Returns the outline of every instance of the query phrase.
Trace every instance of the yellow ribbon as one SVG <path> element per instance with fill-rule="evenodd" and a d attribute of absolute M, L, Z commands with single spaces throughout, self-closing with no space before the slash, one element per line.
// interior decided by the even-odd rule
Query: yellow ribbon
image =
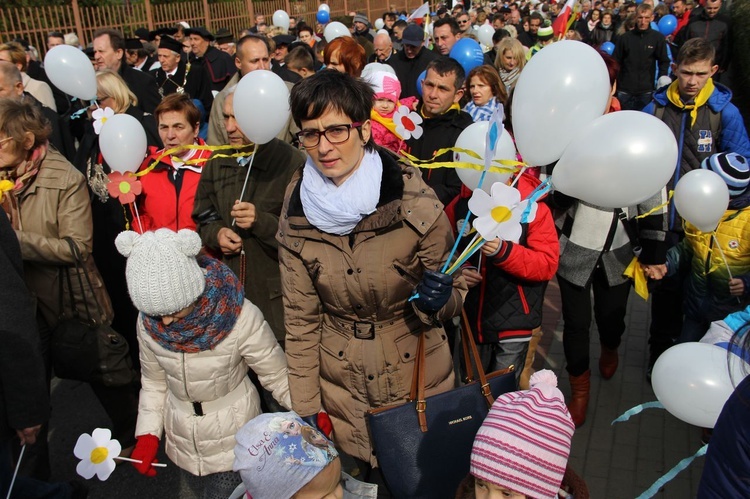
<path fill-rule="evenodd" d="M 637 257 L 633 257 L 630 263 L 623 273 L 624 276 L 633 280 L 635 292 L 642 298 L 647 301 L 649 296 L 646 277 L 641 267 Z"/>
<path fill-rule="evenodd" d="M 460 168 L 473 169 L 479 171 L 484 170 L 484 165 L 467 162 L 435 162 L 436 158 L 448 152 L 454 152 L 463 153 L 478 160 L 483 160 L 482 156 L 471 150 L 455 147 L 450 147 L 437 150 L 431 159 L 421 160 L 403 151 L 398 153 L 420 168 L 428 169 L 441 168 Z M 521 170 L 522 167 L 527 166 L 525 163 L 514 160 L 500 159 L 492 159 L 493 164 L 488 171 L 494 173 L 515 173 Z"/>
<path fill-rule="evenodd" d="M 668 198 L 666 202 L 661 204 L 658 206 L 643 214 L 639 215 L 634 218 L 638 219 L 641 219 L 651 215 L 662 209 L 669 205 L 670 202 L 673 196 L 674 192 L 673 190 L 670 190 L 668 194 Z"/>
<path fill-rule="evenodd" d="M 163 151 L 144 171 L 131 174 L 137 177 L 143 176 L 151 172 L 159 163 L 163 159 L 168 156 L 171 156 L 183 151 L 193 149 L 198 150 L 219 151 L 224 150 L 237 149 L 237 147 L 230 145 L 215 146 L 203 145 L 194 145 L 183 145 Z M 204 163 L 209 159 L 222 158 L 232 158 L 253 156 L 251 150 L 246 152 L 240 152 L 233 154 L 217 154 L 213 155 L 209 158 L 198 158 L 189 160 L 183 163 L 190 166 Z M 249 147 L 249 145 L 243 147 Z"/>

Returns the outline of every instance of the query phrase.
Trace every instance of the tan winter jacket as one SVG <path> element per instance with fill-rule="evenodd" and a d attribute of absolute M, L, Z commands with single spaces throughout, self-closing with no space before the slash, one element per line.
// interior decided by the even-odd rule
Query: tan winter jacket
<path fill-rule="evenodd" d="M 25 279 L 28 287 L 37 297 L 39 310 L 50 327 L 54 328 L 57 323 L 59 314 L 59 266 L 74 264 L 74 259 L 69 244 L 62 238 L 69 237 L 75 241 L 85 259 L 91 251 L 93 227 L 90 200 L 83 175 L 70 164 L 59 152 L 50 147 L 34 180 L 19 198 L 21 230 L 16 231 L 20 243 L 24 266 Z"/>
<path fill-rule="evenodd" d="M 397 163 L 391 155 L 381 152 L 384 172 L 378 209 L 358 224 L 350 235 L 338 236 L 324 233 L 312 226 L 304 216 L 299 195 L 300 172 L 289 186 L 278 233 L 286 331 L 286 345 L 293 409 L 302 416 L 309 416 L 324 408 L 331 417 L 335 442 L 344 452 L 376 465 L 364 416 L 369 409 L 405 401 L 409 395 L 418 336 L 427 327 L 427 361 L 426 384 L 429 394 L 443 392 L 454 387 L 453 366 L 446 335 L 438 320 L 447 320 L 460 312 L 467 287 L 461 278 L 456 279 L 452 298 L 436 317 L 427 317 L 407 301 L 426 269 L 439 270 L 449 253 L 453 240 L 450 225 L 435 194 L 423 181 L 415 168 Z"/>
<path fill-rule="evenodd" d="M 160 438 L 164 431 L 166 453 L 175 464 L 195 475 L 202 476 L 213 473 L 231 471 L 234 459 L 235 433 L 249 420 L 261 413 L 259 394 L 247 376 L 247 367 L 255 371 L 261 383 L 283 407 L 291 407 L 286 359 L 272 332 L 258 308 L 246 299 L 233 331 L 212 349 L 195 353 L 184 353 L 169 351 L 157 344 L 145 330 L 141 319 L 138 323 L 138 337 L 140 348 L 142 387 L 140 394 L 136 436 L 151 434 Z M 204 416 L 196 415 L 193 402 L 202 402 Z"/>

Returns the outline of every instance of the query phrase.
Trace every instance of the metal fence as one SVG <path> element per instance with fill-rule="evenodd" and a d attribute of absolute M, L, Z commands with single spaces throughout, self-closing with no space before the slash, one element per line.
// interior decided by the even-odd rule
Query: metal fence
<path fill-rule="evenodd" d="M 240 0 L 214 3 L 207 0 L 198 0 L 166 4 L 151 4 L 150 0 L 126 2 L 122 5 L 111 5 L 91 7 L 80 7 L 77 0 L 72 0 L 69 5 L 37 7 L 0 7 L 0 37 L 5 41 L 19 37 L 25 39 L 39 50 L 42 57 L 46 48 L 46 37 L 49 32 L 76 33 L 82 46 L 91 42 L 93 33 L 100 28 L 113 28 L 121 30 L 128 37 L 139 27 L 146 27 L 150 30 L 174 25 L 183 20 L 193 26 L 205 26 L 214 31 L 220 28 L 227 28 L 236 35 L 253 25 L 255 14 L 264 14 L 270 24 L 272 14 L 278 10 L 284 10 L 291 16 L 304 19 L 309 24 L 314 24 L 320 0 Z M 390 9 L 411 11 L 422 4 L 424 0 L 329 0 L 331 17 L 343 15 L 351 11 L 366 13 L 371 22 Z"/>

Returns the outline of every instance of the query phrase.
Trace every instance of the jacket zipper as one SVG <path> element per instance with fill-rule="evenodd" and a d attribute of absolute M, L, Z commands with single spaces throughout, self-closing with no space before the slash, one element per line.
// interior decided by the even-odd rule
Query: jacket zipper
<path fill-rule="evenodd" d="M 189 394 L 188 389 L 186 377 L 186 373 L 185 352 L 181 352 L 182 360 L 182 366 L 183 382 L 186 394 L 189 401 L 193 402 L 192 398 Z M 200 456 L 199 449 L 198 451 L 195 435 L 195 427 L 194 418 L 190 418 L 194 421 L 193 422 L 191 430 L 192 441 L 196 456 Z M 199 458 L 198 463 L 200 469 L 201 466 L 201 461 Z"/>

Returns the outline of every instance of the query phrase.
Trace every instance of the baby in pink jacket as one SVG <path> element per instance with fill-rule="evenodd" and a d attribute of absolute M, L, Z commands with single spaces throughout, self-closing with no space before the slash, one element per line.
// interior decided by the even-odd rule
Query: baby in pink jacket
<path fill-rule="evenodd" d="M 415 96 L 400 100 L 401 84 L 394 74 L 384 71 L 378 71 L 371 74 L 368 79 L 374 90 L 373 108 L 371 112 L 372 132 L 375 143 L 394 152 L 407 149 L 403 139 L 396 133 L 393 118 L 396 109 L 401 105 L 405 105 L 412 111 L 418 100 Z"/>

